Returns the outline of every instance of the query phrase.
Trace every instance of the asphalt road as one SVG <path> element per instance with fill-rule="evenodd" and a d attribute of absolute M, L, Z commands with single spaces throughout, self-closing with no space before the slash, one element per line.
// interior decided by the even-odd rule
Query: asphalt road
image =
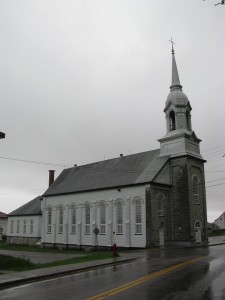
<path fill-rule="evenodd" d="M 29 284 L 0 291 L 0 299 L 35 300 L 39 299 L 46 300 L 57 299 L 70 300 L 79 300 L 86 299 L 90 300 L 111 299 L 135 300 L 154 299 L 210 299 L 225 299 L 225 245 L 220 245 L 212 247 L 187 249 L 167 249 L 161 250 L 157 249 L 147 250 L 139 260 L 126 264 L 103 268 L 54 279 Z"/>

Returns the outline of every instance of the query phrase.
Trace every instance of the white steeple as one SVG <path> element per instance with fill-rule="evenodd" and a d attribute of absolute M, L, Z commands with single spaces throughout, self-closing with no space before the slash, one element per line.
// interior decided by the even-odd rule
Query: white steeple
<path fill-rule="evenodd" d="M 168 96 L 166 101 L 164 110 L 166 117 L 166 134 L 163 138 L 159 139 L 161 146 L 161 156 L 168 155 L 174 156 L 187 155 L 187 154 L 199 157 L 201 157 L 199 147 L 199 143 L 201 140 L 197 138 L 195 134 L 192 130 L 191 119 L 191 113 L 190 113 L 192 109 L 188 98 L 182 90 L 182 85 L 181 87 L 173 46 L 173 41 L 172 44 L 172 80 L 170 88 L 170 92 Z"/>

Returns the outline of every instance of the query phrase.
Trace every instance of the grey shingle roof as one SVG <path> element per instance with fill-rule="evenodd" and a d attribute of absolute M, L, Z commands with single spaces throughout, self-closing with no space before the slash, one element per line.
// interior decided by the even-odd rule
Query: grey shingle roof
<path fill-rule="evenodd" d="M 46 191 L 43 196 L 48 196 L 62 194 L 81 192 L 93 190 L 133 185 L 144 183 L 151 182 L 163 166 L 168 161 L 169 157 L 159 157 L 159 149 L 135 154 L 116 158 L 67 169 L 63 170 L 62 172 L 52 185 Z"/>
<path fill-rule="evenodd" d="M 8 216 L 14 216 L 31 215 L 42 215 L 41 207 L 41 203 L 40 196 L 39 196 L 35 198 L 17 209 L 11 212 Z"/>

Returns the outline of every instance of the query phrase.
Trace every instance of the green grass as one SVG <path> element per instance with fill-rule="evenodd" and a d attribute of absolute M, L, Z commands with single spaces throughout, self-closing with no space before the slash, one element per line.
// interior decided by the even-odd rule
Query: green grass
<path fill-rule="evenodd" d="M 1 241 L 0 242 L 0 250 L 8 250 L 19 251 L 38 252 L 57 253 L 83 253 L 85 252 L 78 249 L 67 249 L 47 248 L 43 248 L 36 246 L 32 246 L 16 244 L 9 244 L 5 242 Z"/>
<path fill-rule="evenodd" d="M 209 237 L 218 236 L 225 236 L 225 231 L 220 231 L 222 232 L 217 232 L 209 233 L 208 235 Z"/>
<path fill-rule="evenodd" d="M 18 258 L 6 255 L 1 255 L 0 253 L 0 262 L 1 270 L 18 271 L 23 271 L 30 270 L 34 269 L 47 268 L 55 266 L 59 266 L 78 263 L 109 258 L 112 258 L 112 254 L 110 251 L 106 252 L 101 251 L 103 252 L 94 252 L 81 257 L 76 257 L 60 261 L 42 264 L 35 264 L 26 259 Z"/>

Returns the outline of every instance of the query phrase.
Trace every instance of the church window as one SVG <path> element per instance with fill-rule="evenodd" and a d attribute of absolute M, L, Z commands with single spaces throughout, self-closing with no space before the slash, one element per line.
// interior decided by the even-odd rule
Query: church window
<path fill-rule="evenodd" d="M 164 198 L 163 194 L 159 194 L 158 197 L 158 215 L 160 216 L 164 216 Z"/>
<path fill-rule="evenodd" d="M 135 202 L 135 234 L 142 234 L 142 204 L 140 199 L 137 199 Z"/>
<path fill-rule="evenodd" d="M 20 231 L 20 220 L 17 220 L 17 228 L 16 232 L 19 233 Z"/>
<path fill-rule="evenodd" d="M 59 206 L 59 212 L 58 217 L 59 221 L 58 225 L 59 223 L 58 228 L 58 232 L 59 234 L 63 234 L 63 219 L 64 215 L 63 208 L 62 206 Z"/>
<path fill-rule="evenodd" d="M 116 234 L 123 234 L 123 205 L 122 201 L 117 201 L 116 206 Z"/>
<path fill-rule="evenodd" d="M 174 111 L 171 111 L 170 114 L 170 131 L 176 130 L 176 128 L 175 115 Z"/>
<path fill-rule="evenodd" d="M 47 233 L 51 233 L 52 229 L 52 209 L 53 208 L 49 207 L 47 209 Z"/>
<path fill-rule="evenodd" d="M 10 232 L 13 233 L 14 227 L 14 220 L 11 220 L 10 227 Z"/>
<path fill-rule="evenodd" d="M 199 193 L 200 187 L 200 182 L 198 176 L 194 175 L 192 179 L 192 186 L 193 198 L 194 204 L 200 204 L 200 197 Z"/>
<path fill-rule="evenodd" d="M 191 118 L 189 110 L 188 112 L 187 110 L 186 115 L 187 128 L 190 132 L 191 130 Z"/>
<path fill-rule="evenodd" d="M 26 234 L 26 227 L 27 221 L 25 220 L 23 220 L 23 234 Z"/>
<path fill-rule="evenodd" d="M 201 230 L 202 226 L 203 228 L 202 223 L 200 219 L 196 219 L 194 223 L 194 227 L 195 229 L 199 229 L 200 228 Z"/>
<path fill-rule="evenodd" d="M 33 234 L 34 224 L 34 220 L 31 219 L 30 222 L 30 234 Z"/>
<path fill-rule="evenodd" d="M 76 210 L 75 206 L 72 206 L 71 209 L 71 234 L 76 234 Z"/>
<path fill-rule="evenodd" d="M 101 202 L 100 205 L 100 234 L 106 234 L 106 204 L 103 202 Z"/>
<path fill-rule="evenodd" d="M 90 206 L 89 204 L 85 204 L 85 233 L 86 235 L 90 235 Z"/>

